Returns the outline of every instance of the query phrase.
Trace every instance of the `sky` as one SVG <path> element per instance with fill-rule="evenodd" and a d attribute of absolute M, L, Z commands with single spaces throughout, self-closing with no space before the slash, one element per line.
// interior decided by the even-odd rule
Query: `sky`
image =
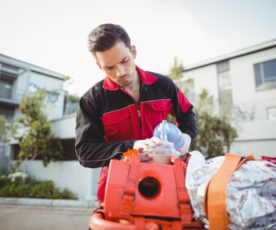
<path fill-rule="evenodd" d="M 276 0 L 270 0 L 170 0 L 55 0 L 0 0 L 0 53 L 74 78 L 75 82 L 66 88 L 73 94 L 81 95 L 97 82 L 105 77 L 96 64 L 87 47 L 87 37 L 90 32 L 99 25 L 105 23 L 111 23 L 118 24 L 125 28 L 138 52 L 136 63 L 141 69 L 162 73 L 168 73 L 176 56 L 185 66 L 271 40 L 276 38 Z"/>

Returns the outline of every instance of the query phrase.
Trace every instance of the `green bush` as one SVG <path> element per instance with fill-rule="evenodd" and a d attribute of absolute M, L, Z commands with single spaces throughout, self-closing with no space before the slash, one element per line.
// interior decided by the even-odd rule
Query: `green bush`
<path fill-rule="evenodd" d="M 76 195 L 71 192 L 71 191 L 66 188 L 61 192 L 61 197 L 62 195 L 63 199 L 73 199 L 77 200 L 78 199 Z"/>
<path fill-rule="evenodd" d="M 24 184 L 17 186 L 19 185 L 13 184 L 11 184 L 6 186 L 1 189 L 0 190 L 0 196 L 5 197 L 22 197 L 27 198 L 28 196 L 28 192 L 30 191 L 31 187 L 29 184 Z"/>
<path fill-rule="evenodd" d="M 3 186 L 4 187 L 9 184 L 10 184 L 10 180 L 4 177 L 0 177 L 0 190 Z"/>
<path fill-rule="evenodd" d="M 77 196 L 67 189 L 65 189 L 61 191 L 55 187 L 53 181 L 37 181 L 31 178 L 26 178 L 16 177 L 13 179 L 10 177 L 4 175 L 0 176 L 0 196 L 3 197 L 11 197 L 32 198 L 36 198 L 59 199 L 69 199 L 78 200 Z"/>
<path fill-rule="evenodd" d="M 31 190 L 29 194 L 30 194 L 30 197 L 37 198 L 52 198 L 53 194 L 54 193 L 56 189 L 52 181 L 44 181 L 33 185 Z"/>

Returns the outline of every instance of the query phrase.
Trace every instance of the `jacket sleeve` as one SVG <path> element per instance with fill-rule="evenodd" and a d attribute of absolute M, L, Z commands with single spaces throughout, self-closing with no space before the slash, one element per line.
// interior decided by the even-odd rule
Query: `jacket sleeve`
<path fill-rule="evenodd" d="M 96 105 L 91 99 L 83 96 L 80 100 L 76 118 L 76 137 L 75 144 L 76 154 L 79 161 L 81 165 L 85 167 L 94 168 L 108 166 L 111 159 L 121 159 L 122 153 L 128 150 L 133 148 L 134 142 L 137 140 L 131 140 L 120 142 L 106 142 L 104 139 L 105 134 L 104 133 L 103 126 L 101 120 L 101 114 Z"/>
<path fill-rule="evenodd" d="M 168 84 L 169 88 L 170 97 L 173 104 L 173 109 L 176 123 L 181 131 L 184 133 L 188 134 L 191 138 L 193 140 L 196 138 L 197 134 L 197 130 L 196 126 L 195 115 L 193 111 L 193 106 L 185 96 L 181 90 L 177 87 L 171 79 L 169 79 L 170 83 Z"/>

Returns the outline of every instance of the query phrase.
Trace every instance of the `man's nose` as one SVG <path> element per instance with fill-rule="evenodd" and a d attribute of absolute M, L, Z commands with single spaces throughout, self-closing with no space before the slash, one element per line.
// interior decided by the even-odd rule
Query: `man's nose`
<path fill-rule="evenodd" d="M 119 65 L 118 64 L 116 73 L 117 77 L 123 76 L 125 74 L 124 69 L 125 68 L 121 65 Z"/>

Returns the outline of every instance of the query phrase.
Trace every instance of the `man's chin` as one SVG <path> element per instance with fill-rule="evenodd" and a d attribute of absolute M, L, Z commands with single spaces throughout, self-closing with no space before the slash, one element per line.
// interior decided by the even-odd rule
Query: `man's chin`
<path fill-rule="evenodd" d="M 121 83 L 116 83 L 122 87 L 126 87 L 132 84 L 133 81 L 129 81 Z"/>

